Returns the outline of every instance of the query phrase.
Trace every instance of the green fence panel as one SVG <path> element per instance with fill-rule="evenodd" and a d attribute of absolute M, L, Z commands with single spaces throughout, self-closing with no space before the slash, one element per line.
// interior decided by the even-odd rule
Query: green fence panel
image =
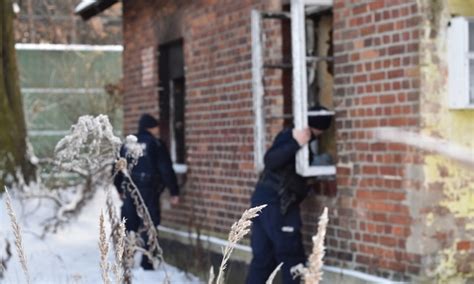
<path fill-rule="evenodd" d="M 29 47 L 24 49 L 17 48 L 17 55 L 20 73 L 20 82 L 23 99 L 25 116 L 30 140 L 37 156 L 42 157 L 52 156 L 54 147 L 59 140 L 68 132 L 72 124 L 76 123 L 78 118 L 83 115 L 92 115 L 107 114 L 118 134 L 122 128 L 122 119 L 123 115 L 122 106 L 117 103 L 117 99 L 110 96 L 103 88 L 108 84 L 118 84 L 122 76 L 122 51 L 94 50 L 69 50 L 67 45 L 64 50 L 51 50 L 40 48 Z"/>

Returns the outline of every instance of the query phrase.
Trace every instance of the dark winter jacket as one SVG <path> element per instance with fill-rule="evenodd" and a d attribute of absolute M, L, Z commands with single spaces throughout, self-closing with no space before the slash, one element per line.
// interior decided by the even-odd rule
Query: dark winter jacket
<path fill-rule="evenodd" d="M 295 181 L 300 191 L 297 196 L 294 196 L 295 200 L 291 204 L 298 204 L 306 195 L 308 191 L 303 178 L 296 173 L 295 168 L 295 156 L 300 147 L 297 141 L 293 138 L 292 129 L 284 129 L 276 137 L 271 147 L 266 153 L 264 159 L 265 167 L 261 177 L 257 185 L 254 193 L 252 197 L 252 206 L 260 205 L 261 204 L 280 203 L 283 194 L 288 194 L 281 192 L 282 183 L 286 183 L 291 180 L 291 182 Z"/>
<path fill-rule="evenodd" d="M 179 195 L 179 188 L 178 188 L 176 175 L 173 169 L 169 153 L 163 141 L 154 137 L 152 134 L 145 130 L 141 130 L 136 135 L 138 139 L 137 143 L 143 145 L 143 156 L 139 158 L 138 163 L 133 168 L 131 174 L 133 180 L 139 188 L 152 188 L 161 191 L 165 186 L 169 190 L 171 195 L 175 196 Z M 125 157 L 127 149 L 123 145 L 120 152 L 121 157 Z M 116 179 L 115 183 L 119 191 L 121 191 L 119 184 L 122 181 Z"/>

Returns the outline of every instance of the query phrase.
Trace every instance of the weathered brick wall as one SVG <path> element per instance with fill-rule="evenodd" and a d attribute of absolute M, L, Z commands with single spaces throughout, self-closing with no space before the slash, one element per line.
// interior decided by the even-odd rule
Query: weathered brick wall
<path fill-rule="evenodd" d="M 425 158 L 423 191 L 425 196 L 416 195 L 420 200 L 420 220 L 417 227 L 423 228 L 423 235 L 419 237 L 419 242 L 423 244 L 424 261 L 427 265 L 427 276 L 442 283 L 471 283 L 474 278 L 474 229 L 472 225 L 474 220 L 474 204 L 472 200 L 474 185 L 474 176 L 471 168 L 456 162 L 436 153 L 426 153 Z M 421 108 L 423 133 L 449 142 L 470 149 L 472 158 L 474 151 L 474 109 L 457 110 L 449 107 L 450 95 L 448 89 L 448 78 L 449 74 L 448 65 L 453 63 L 448 59 L 448 53 L 451 46 L 447 41 L 447 34 L 452 27 L 448 24 L 454 16 L 474 17 L 474 1 L 432 1 L 424 0 L 420 2 L 423 13 L 422 27 L 421 56 Z"/>
<path fill-rule="evenodd" d="M 156 40 L 153 17 L 153 10 L 149 8 L 150 4 L 143 1 L 123 1 L 123 16 L 124 26 L 123 31 L 124 41 L 123 63 L 124 106 L 124 133 L 129 134 L 135 132 L 137 128 L 137 122 L 141 114 L 145 113 L 149 113 L 158 117 L 158 93 L 157 68 L 156 55 L 158 46 Z"/>
<path fill-rule="evenodd" d="M 337 134 L 338 164 L 337 174 L 338 198 L 325 201 L 334 209 L 329 213 L 332 217 L 327 239 L 329 248 L 327 263 L 396 279 L 405 279 L 420 272 L 420 255 L 411 253 L 407 243 L 414 231 L 412 226 L 413 218 L 411 211 L 413 201 L 407 198 L 408 192 L 419 189 L 423 177 L 419 174 L 422 157 L 413 150 L 403 145 L 374 141 L 372 131 L 376 127 L 401 127 L 414 130 L 419 129 L 420 117 L 419 110 L 420 106 L 419 95 L 420 84 L 419 67 L 420 15 L 416 0 L 398 1 L 356 1 L 338 0 L 334 4 L 335 102 L 337 114 Z"/>
<path fill-rule="evenodd" d="M 159 1 L 152 3 L 145 1 L 124 1 L 124 39 L 125 133 L 133 133 L 136 129 L 136 121 L 144 111 L 158 116 L 158 71 L 157 52 L 159 45 L 182 37 L 184 45 L 186 88 L 186 104 L 185 108 L 187 159 L 188 170 L 184 187 L 183 204 L 170 210 L 165 199 L 163 206 L 163 224 L 168 226 L 203 230 L 222 236 L 227 234 L 231 225 L 249 205 L 249 198 L 257 178 L 253 162 L 253 134 L 254 120 L 252 108 L 250 12 L 252 8 L 280 9 L 279 1 L 187 1 Z M 268 93 L 267 112 L 278 115 L 282 110 L 281 71 L 266 72 L 266 85 Z M 276 24 L 268 28 L 267 40 L 269 45 L 267 56 L 276 57 L 281 50 L 281 41 Z M 281 120 L 269 120 L 269 129 L 275 131 L 281 128 Z M 149 56 L 151 49 L 153 56 Z"/>
<path fill-rule="evenodd" d="M 328 230 L 326 263 L 396 279 L 405 279 L 420 273 L 421 258 L 416 249 L 416 233 L 413 224 L 412 203 L 407 192 L 418 190 L 422 181 L 421 170 L 422 156 L 412 149 L 396 144 L 373 141 L 371 129 L 382 126 L 397 126 L 415 130 L 419 128 L 420 88 L 419 67 L 420 13 L 416 0 L 398 1 L 358 1 L 340 0 L 334 2 L 335 106 L 337 112 L 338 192 L 336 197 L 311 196 L 303 203 L 303 212 L 305 240 L 308 245 L 317 227 L 317 218 L 323 205 L 330 207 L 330 226 Z M 163 224 L 174 227 L 198 229 L 219 236 L 226 235 L 231 225 L 249 205 L 249 199 L 257 177 L 253 164 L 253 134 L 254 120 L 252 111 L 250 11 L 252 7 L 268 10 L 281 10 L 282 4 L 278 0 L 258 1 L 159 1 L 152 3 L 143 0 L 124 1 L 124 43 L 125 133 L 135 132 L 137 119 L 141 113 L 147 112 L 158 116 L 158 72 L 157 51 L 159 45 L 179 38 L 183 38 L 186 74 L 186 137 L 188 170 L 182 204 L 177 208 L 163 207 Z M 265 84 L 267 92 L 266 108 L 269 137 L 281 128 L 282 120 L 277 118 L 283 113 L 283 100 L 282 71 L 267 71 Z M 273 22 L 266 25 L 267 39 L 266 57 L 274 59 L 281 58 L 282 42 L 280 24 Z"/>

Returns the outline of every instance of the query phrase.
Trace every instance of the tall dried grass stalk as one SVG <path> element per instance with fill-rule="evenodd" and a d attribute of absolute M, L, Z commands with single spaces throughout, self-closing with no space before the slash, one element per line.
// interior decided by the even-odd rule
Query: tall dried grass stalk
<path fill-rule="evenodd" d="M 214 282 L 215 276 L 214 269 L 212 265 L 210 268 L 209 275 L 209 277 L 208 284 L 212 284 Z"/>
<path fill-rule="evenodd" d="M 111 284 L 108 274 L 109 269 L 109 265 L 107 259 L 109 247 L 108 244 L 105 229 L 105 225 L 104 216 L 103 212 L 101 212 L 100 217 L 99 230 L 100 228 L 99 235 L 99 240 L 100 258 L 100 262 L 101 274 L 103 281 L 104 284 Z"/>
<path fill-rule="evenodd" d="M 319 221 L 318 226 L 318 230 L 317 235 L 312 237 L 313 245 L 313 250 L 309 258 L 309 266 L 306 273 L 302 276 L 306 284 L 317 284 L 321 281 L 323 273 L 322 270 L 323 263 L 323 259 L 325 254 L 325 248 L 324 243 L 328 222 L 328 211 L 327 207 L 325 207 Z"/>
<path fill-rule="evenodd" d="M 312 237 L 313 245 L 313 249 L 308 261 L 309 262 L 308 267 L 304 267 L 302 264 L 292 267 L 291 271 L 294 277 L 301 276 L 305 284 L 317 284 L 321 281 L 323 273 L 322 270 L 323 260 L 325 253 L 324 241 L 328 222 L 328 211 L 327 207 L 325 207 L 319 221 L 318 226 L 318 231 L 316 235 Z"/>
<path fill-rule="evenodd" d="M 274 279 L 276 276 L 278 272 L 281 268 L 283 264 L 283 262 L 281 262 L 274 270 L 271 274 L 266 282 L 266 284 L 272 284 Z"/>
<path fill-rule="evenodd" d="M 120 284 L 124 282 L 124 263 L 123 259 L 124 255 L 125 245 L 126 232 L 125 227 L 125 219 L 123 219 L 120 223 L 119 227 L 119 231 L 117 243 L 115 246 L 115 263 L 112 268 L 113 272 L 114 272 L 115 278 L 117 284 Z"/>
<path fill-rule="evenodd" d="M 159 262 L 163 262 L 163 252 L 158 242 L 158 234 L 157 229 L 154 224 L 151 218 L 150 214 L 140 193 L 137 187 L 133 181 L 129 173 L 129 167 L 134 165 L 128 165 L 126 160 L 123 158 L 119 158 L 116 163 L 114 172 L 114 176 L 120 172 L 121 172 L 126 180 L 127 187 L 126 185 L 125 189 L 129 192 L 131 196 L 137 211 L 137 215 L 140 217 L 143 222 L 143 226 L 145 231 L 148 235 L 148 243 L 151 254 L 156 256 L 149 258 L 154 261 L 154 265 L 156 268 L 155 258 Z"/>
<path fill-rule="evenodd" d="M 132 270 L 134 263 L 134 256 L 138 241 L 137 237 L 135 232 L 131 231 L 130 231 L 126 233 L 125 244 L 124 252 L 123 256 L 124 274 L 124 283 L 131 283 L 132 281 Z"/>
<path fill-rule="evenodd" d="M 132 162 L 128 164 L 126 159 L 120 157 L 116 162 L 114 172 L 114 176 L 120 172 L 123 175 L 126 182 L 125 190 L 129 192 L 136 209 L 138 215 L 142 221 L 142 226 L 144 226 L 137 231 L 138 235 L 131 236 L 129 233 L 126 239 L 124 257 L 125 258 L 124 265 L 125 269 L 124 274 L 126 284 L 131 281 L 131 267 L 133 267 L 133 258 L 135 251 L 142 251 L 148 258 L 153 263 L 153 267 L 156 268 L 164 262 L 163 255 L 163 251 L 158 242 L 158 232 L 155 226 L 141 194 L 132 179 L 129 173 L 142 153 L 142 149 L 140 145 L 133 146 L 137 141 L 136 137 L 128 136 L 126 140 L 127 148 L 133 147 L 132 155 L 128 158 L 132 158 Z M 148 237 L 147 246 L 148 244 L 148 250 L 143 249 L 137 245 L 141 239 L 140 236 L 141 233 L 146 233 Z M 163 264 L 162 268 L 165 275 L 164 283 L 169 283 L 170 279 L 165 266 Z"/>
<path fill-rule="evenodd" d="M 126 170 L 123 170 L 124 175 L 128 180 L 128 186 L 126 187 L 130 194 L 137 210 L 137 215 L 142 219 L 143 228 L 148 236 L 148 242 L 149 250 L 150 254 L 149 259 L 153 261 L 153 265 L 156 269 L 159 263 L 163 262 L 163 251 L 159 244 L 158 239 L 158 234 L 157 229 L 154 224 L 149 212 L 141 195 L 137 187 L 130 176 Z"/>
<path fill-rule="evenodd" d="M 165 277 L 163 281 L 163 284 L 171 284 L 171 281 L 169 276 L 166 272 L 166 270 L 163 265 L 163 269 L 165 270 Z"/>
<path fill-rule="evenodd" d="M 230 233 L 229 232 L 228 243 L 224 250 L 223 257 L 219 270 L 218 276 L 216 282 L 218 284 L 224 283 L 224 272 L 231 254 L 236 245 L 250 230 L 251 223 L 251 219 L 256 217 L 261 210 L 267 206 L 266 204 L 251 208 L 245 211 L 242 216 L 237 222 L 232 225 Z"/>
<path fill-rule="evenodd" d="M 114 272 L 115 276 L 116 283 L 123 283 L 127 273 L 130 273 L 131 268 L 126 265 L 127 261 L 124 261 L 124 254 L 126 242 L 126 233 L 125 224 L 126 220 L 119 221 L 119 218 L 116 212 L 112 195 L 110 187 L 106 191 L 106 206 L 111 228 L 111 234 L 114 253 L 116 262 L 112 267 L 112 271 Z"/>
<path fill-rule="evenodd" d="M 6 199 L 5 201 L 8 214 L 10 218 L 11 224 L 15 239 L 15 243 L 18 255 L 27 283 L 30 283 L 30 278 L 27 265 L 27 260 L 23 245 L 21 232 L 21 228 L 18 223 L 14 211 L 12 207 L 12 203 L 10 195 L 7 188 L 5 186 Z"/>
<path fill-rule="evenodd" d="M 133 256 L 136 250 L 141 251 L 146 254 L 149 260 L 153 262 L 153 267 L 156 268 L 164 261 L 162 248 L 160 246 L 158 240 L 158 233 L 143 199 L 137 187 L 133 181 L 129 173 L 134 164 L 128 164 L 124 158 L 119 158 L 116 162 L 114 172 L 114 176 L 120 172 L 124 177 L 126 184 L 125 189 L 129 192 L 137 211 L 137 215 L 141 218 L 143 227 L 139 229 L 139 234 L 134 236 L 134 239 L 128 239 L 130 236 L 129 234 L 126 242 L 126 249 L 124 255 L 125 260 L 124 265 L 125 282 L 128 283 L 131 278 L 131 268 L 133 264 Z M 140 239 L 140 233 L 146 233 L 148 236 L 148 240 L 147 244 L 149 248 L 148 250 L 144 250 L 137 246 L 138 241 Z M 165 267 L 166 266 L 162 266 L 165 276 L 165 280 L 170 278 L 169 277 Z M 137 159 L 142 153 L 138 153 L 134 159 Z M 130 140 L 129 137 L 126 138 Z"/>

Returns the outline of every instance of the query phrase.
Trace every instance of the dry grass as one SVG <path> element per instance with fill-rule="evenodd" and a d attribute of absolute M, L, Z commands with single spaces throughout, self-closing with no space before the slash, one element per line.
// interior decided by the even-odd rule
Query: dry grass
<path fill-rule="evenodd" d="M 313 249 L 311 254 L 309 257 L 309 265 L 307 270 L 303 277 L 306 284 L 315 284 L 319 283 L 322 278 L 323 271 L 322 273 L 323 260 L 325 253 L 324 241 L 328 222 L 328 211 L 327 207 L 325 207 L 319 221 L 318 226 L 318 230 L 317 235 L 312 237 L 313 245 Z"/>
<path fill-rule="evenodd" d="M 124 259 L 123 263 L 125 282 L 129 282 L 131 279 L 131 269 L 133 266 L 133 257 L 136 251 L 140 251 L 147 256 L 150 261 L 152 262 L 155 269 L 164 262 L 163 255 L 163 251 L 159 244 L 158 237 L 158 232 L 151 218 L 150 214 L 140 193 L 137 187 L 130 176 L 129 172 L 134 165 L 133 160 L 137 160 L 141 155 L 142 148 L 138 147 L 134 147 L 138 153 L 134 154 L 132 158 L 132 162 L 129 164 L 126 159 L 120 158 L 115 162 L 114 176 L 120 172 L 123 174 L 126 184 L 125 189 L 129 193 L 136 208 L 137 214 L 142 221 L 143 227 L 139 229 L 136 235 L 129 234 L 125 239 Z M 141 240 L 140 234 L 145 232 L 148 236 L 148 250 L 143 249 L 140 245 Z M 114 212 L 113 205 L 109 202 L 108 206 L 109 210 L 109 216 L 111 217 L 111 221 L 113 224 L 116 215 Z M 127 147 L 131 147 L 134 142 L 136 145 L 136 137 L 134 137 L 135 141 L 131 141 L 133 137 L 129 136 L 127 138 Z M 167 272 L 165 266 L 161 266 L 165 274 L 165 283 L 169 283 L 169 277 Z M 114 236 L 114 244 L 117 238 Z"/>
<path fill-rule="evenodd" d="M 228 245 L 225 247 L 222 260 L 216 282 L 218 284 L 224 283 L 224 272 L 226 268 L 230 256 L 234 249 L 236 244 L 250 231 L 251 219 L 256 217 L 261 210 L 267 206 L 267 204 L 251 208 L 245 211 L 242 216 L 237 222 L 232 225 L 231 230 L 229 234 L 228 241 Z"/>
<path fill-rule="evenodd" d="M 270 284 L 274 282 L 273 281 L 276 276 L 278 272 L 281 268 L 283 264 L 283 262 L 279 264 L 274 270 L 271 274 L 266 282 L 266 284 Z"/>
<path fill-rule="evenodd" d="M 138 245 L 138 239 L 135 233 L 136 232 L 131 231 L 127 232 L 125 242 L 124 254 L 123 258 L 124 268 L 124 282 L 127 283 L 131 283 L 132 279 L 132 270 L 134 263 L 134 256 L 136 248 Z"/>
<path fill-rule="evenodd" d="M 21 228 L 18 223 L 12 205 L 11 198 L 9 194 L 8 190 L 5 186 L 6 199 L 5 201 L 8 214 L 10 218 L 11 224 L 15 239 L 15 244 L 17 251 L 20 263 L 22 267 L 27 283 L 30 283 L 30 279 L 27 265 L 27 261 L 26 256 L 24 250 L 22 239 Z"/>
<path fill-rule="evenodd" d="M 125 258 L 126 234 L 125 224 L 126 220 L 119 221 L 119 218 L 116 212 L 114 203 L 110 187 L 106 190 L 106 206 L 110 224 L 111 228 L 111 235 L 114 252 L 116 261 L 112 268 L 117 283 L 123 283 L 124 279 L 128 279 L 131 278 L 131 268 L 126 265 L 128 263 L 123 259 Z M 130 276 L 127 278 L 126 275 Z"/>
<path fill-rule="evenodd" d="M 124 258 L 125 242 L 126 235 L 125 224 L 125 219 L 123 219 L 120 224 L 119 230 L 118 241 L 115 247 L 115 259 L 116 259 L 115 263 L 112 268 L 113 273 L 114 271 L 115 279 L 116 283 L 123 283 L 124 281 L 124 261 L 123 256 Z"/>
<path fill-rule="evenodd" d="M 304 267 L 303 264 L 300 264 L 291 268 L 291 273 L 296 277 L 301 276 L 305 284 L 317 284 L 321 281 L 323 273 L 322 270 L 323 260 L 325 253 L 324 241 L 328 222 L 328 211 L 327 207 L 325 207 L 320 217 L 318 225 L 318 231 L 316 235 L 312 237 L 313 245 L 313 249 L 311 254 L 308 260 L 308 267 Z"/>
<path fill-rule="evenodd" d="M 152 260 L 154 268 L 157 268 L 158 265 L 163 262 L 163 253 L 162 249 L 159 244 L 158 239 L 158 234 L 157 229 L 154 224 L 149 212 L 141 195 L 137 186 L 133 182 L 130 176 L 127 174 L 129 181 L 127 188 L 132 198 L 137 211 L 137 215 L 139 216 L 142 221 L 143 228 L 144 232 L 148 235 L 148 242 L 147 244 L 149 248 L 148 251 L 143 252 L 148 254 L 149 259 Z"/>
<path fill-rule="evenodd" d="M 99 223 L 99 242 L 100 258 L 100 262 L 101 274 L 103 281 L 104 284 L 109 284 L 111 283 L 108 275 L 109 268 L 109 264 L 107 260 L 109 247 L 107 240 L 105 229 L 105 224 L 104 215 L 102 211 L 99 218 L 100 222 Z"/>
<path fill-rule="evenodd" d="M 10 243 L 6 237 L 4 241 L 5 243 L 5 250 L 4 255 L 2 252 L 2 258 L 0 258 L 0 279 L 2 279 L 6 270 L 6 266 L 12 255 L 10 247 Z"/>
<path fill-rule="evenodd" d="M 209 277 L 208 284 L 212 284 L 214 282 L 215 276 L 214 269 L 211 265 L 209 273 Z"/>

